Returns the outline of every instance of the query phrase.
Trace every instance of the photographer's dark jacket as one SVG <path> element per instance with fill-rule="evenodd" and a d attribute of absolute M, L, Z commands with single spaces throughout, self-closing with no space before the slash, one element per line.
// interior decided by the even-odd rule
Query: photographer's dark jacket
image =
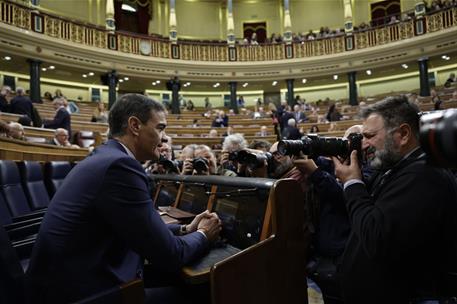
<path fill-rule="evenodd" d="M 434 297 L 440 293 L 440 279 L 443 269 L 456 271 L 457 267 L 457 247 L 456 243 L 457 223 L 457 189 L 455 180 L 448 171 L 429 166 L 419 155 L 423 152 L 418 150 L 397 165 L 391 172 L 382 178 L 378 175 L 373 175 L 374 184 L 352 184 L 345 189 L 346 204 L 350 219 L 352 229 L 339 271 L 345 303 L 408 303 L 408 299 Z"/>

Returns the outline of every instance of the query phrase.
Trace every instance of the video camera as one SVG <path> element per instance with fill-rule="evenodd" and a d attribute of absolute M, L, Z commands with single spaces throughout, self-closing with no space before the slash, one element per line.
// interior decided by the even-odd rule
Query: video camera
<path fill-rule="evenodd" d="M 438 111 L 421 113 L 420 122 L 420 143 L 427 156 L 427 161 L 431 164 L 435 166 L 447 168 L 457 168 L 457 109 L 450 109 L 443 111 Z"/>
<path fill-rule="evenodd" d="M 339 156 L 347 160 L 353 150 L 357 150 L 359 158 L 361 157 L 362 143 L 363 136 L 359 133 L 351 133 L 347 139 L 334 137 L 323 137 L 316 135 L 303 136 L 301 140 L 283 140 L 278 143 L 278 152 L 284 155 L 299 155 L 301 152 L 311 158 L 315 158 L 319 156 Z"/>

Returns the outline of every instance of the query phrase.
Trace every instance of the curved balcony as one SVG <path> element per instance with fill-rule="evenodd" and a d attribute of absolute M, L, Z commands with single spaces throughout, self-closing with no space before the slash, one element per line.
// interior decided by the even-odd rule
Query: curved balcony
<path fill-rule="evenodd" d="M 426 15 L 420 18 L 334 37 L 289 44 L 238 45 L 231 47 L 223 43 L 183 42 L 172 43 L 167 40 L 121 32 L 109 32 L 103 28 L 47 14 L 19 4 L 3 0 L 0 4 L 0 35 L 6 50 L 14 48 L 14 42 L 24 45 L 23 52 L 25 56 L 30 55 L 47 59 L 58 59 L 70 65 L 86 65 L 100 70 L 114 68 L 119 71 L 135 73 L 146 76 L 169 76 L 177 73 L 197 79 L 212 79 L 216 77 L 221 80 L 233 78 L 242 79 L 266 79 L 294 77 L 301 75 L 316 76 L 338 72 L 345 72 L 361 68 L 382 66 L 388 63 L 395 63 L 452 50 L 457 42 L 457 11 L 456 7 Z"/>

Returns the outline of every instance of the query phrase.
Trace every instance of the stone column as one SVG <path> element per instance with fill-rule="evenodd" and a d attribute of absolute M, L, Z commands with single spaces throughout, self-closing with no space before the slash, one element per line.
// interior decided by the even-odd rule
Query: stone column
<path fill-rule="evenodd" d="M 106 78 L 108 87 L 108 103 L 109 109 L 113 106 L 116 100 L 116 87 L 118 79 L 117 75 L 115 70 L 112 70 L 112 71 L 106 74 Z"/>
<path fill-rule="evenodd" d="M 30 65 L 30 91 L 29 95 L 32 102 L 41 102 L 40 82 L 40 78 L 41 66 L 42 61 L 33 59 L 28 59 L 27 61 Z"/>
<path fill-rule="evenodd" d="M 237 101 L 237 82 L 233 81 L 231 82 L 229 82 L 230 90 L 230 108 L 233 109 L 236 114 L 239 114 L 238 106 Z"/>
<path fill-rule="evenodd" d="M 287 101 L 290 106 L 293 107 L 294 103 L 294 79 L 288 79 L 286 80 L 287 86 Z"/>
<path fill-rule="evenodd" d="M 356 72 L 354 71 L 348 73 L 349 91 L 349 104 L 353 106 L 358 105 L 358 96 L 356 78 Z"/>
<path fill-rule="evenodd" d="M 177 76 L 175 76 L 175 77 L 167 81 L 166 86 L 168 90 L 172 91 L 172 100 L 171 102 L 172 114 L 180 114 L 179 94 L 180 89 L 181 87 L 180 82 Z"/>
<path fill-rule="evenodd" d="M 428 59 L 427 57 L 423 57 L 418 60 L 419 69 L 420 75 L 420 96 L 430 96 L 430 87 L 428 73 Z"/>

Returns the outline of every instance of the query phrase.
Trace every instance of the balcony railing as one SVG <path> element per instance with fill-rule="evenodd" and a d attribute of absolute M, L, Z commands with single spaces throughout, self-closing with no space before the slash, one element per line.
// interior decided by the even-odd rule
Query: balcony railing
<path fill-rule="evenodd" d="M 41 12 L 26 6 L 4 0 L 0 0 L 0 22 L 55 38 L 87 46 L 118 51 L 124 53 L 160 58 L 196 61 L 223 62 L 234 61 L 242 62 L 251 61 L 269 61 L 311 57 L 336 54 L 354 50 L 370 48 L 435 32 L 451 27 L 457 26 L 457 6 L 427 15 L 419 19 L 414 19 L 352 33 L 351 35 L 343 35 L 298 43 L 286 44 L 237 45 L 233 48 L 221 43 L 181 42 L 174 44 L 165 39 L 162 39 L 122 32 L 109 32 L 103 27 L 86 24 Z"/>

